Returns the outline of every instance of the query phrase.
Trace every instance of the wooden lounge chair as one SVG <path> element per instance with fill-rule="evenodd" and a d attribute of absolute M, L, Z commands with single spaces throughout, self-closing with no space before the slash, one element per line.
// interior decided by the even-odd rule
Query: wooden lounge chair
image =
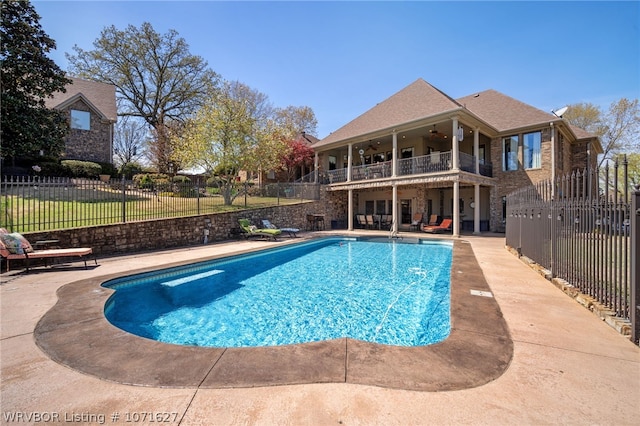
<path fill-rule="evenodd" d="M 242 235 L 246 238 L 254 237 L 269 238 L 277 241 L 277 236 L 283 232 L 278 229 L 260 229 L 252 225 L 251 224 L 248 219 L 238 219 L 242 231 Z"/>
<path fill-rule="evenodd" d="M 450 229 L 452 224 L 452 220 L 450 219 L 444 219 L 440 225 L 428 226 L 430 225 L 423 225 L 422 230 L 422 231 L 430 233 L 439 233 L 447 231 L 451 230 Z"/>
<path fill-rule="evenodd" d="M 46 267 L 48 265 L 48 259 L 77 257 L 84 260 L 85 270 L 87 267 L 87 257 L 93 254 L 92 248 L 71 248 L 38 250 L 34 250 L 28 240 L 18 233 L 8 233 L 5 228 L 0 228 L 0 255 L 6 259 L 7 267 L 7 272 L 10 271 L 10 260 L 21 260 L 25 262 L 26 271 L 29 272 L 30 268 L 30 261 L 33 259 L 44 259 Z M 97 260 L 95 256 L 93 258 L 97 266 Z"/>

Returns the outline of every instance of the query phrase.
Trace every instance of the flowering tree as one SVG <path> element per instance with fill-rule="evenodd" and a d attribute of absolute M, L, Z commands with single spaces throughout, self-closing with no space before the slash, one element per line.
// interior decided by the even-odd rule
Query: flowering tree
<path fill-rule="evenodd" d="M 296 174 L 301 168 L 310 167 L 313 162 L 313 157 L 314 151 L 310 147 L 310 146 L 299 139 L 286 141 L 286 150 L 280 158 L 281 164 L 281 170 L 283 170 L 286 175 L 287 181 L 292 181 L 296 178 Z"/>

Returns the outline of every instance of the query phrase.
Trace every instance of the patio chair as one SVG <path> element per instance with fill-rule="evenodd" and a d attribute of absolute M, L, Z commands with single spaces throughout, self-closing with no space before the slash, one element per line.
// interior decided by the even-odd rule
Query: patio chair
<path fill-rule="evenodd" d="M 438 224 L 438 215 L 436 214 L 431 214 L 429 220 L 427 224 L 429 226 L 434 226 Z"/>
<path fill-rule="evenodd" d="M 358 228 L 366 229 L 366 220 L 365 215 L 361 214 L 357 214 L 356 216 L 356 220 Z"/>
<path fill-rule="evenodd" d="M 412 221 L 410 225 L 410 230 L 418 230 L 422 222 L 423 218 L 423 214 L 421 213 L 414 213 Z"/>
<path fill-rule="evenodd" d="M 257 237 L 274 239 L 272 240 L 277 241 L 277 236 L 283 232 L 278 229 L 260 229 L 250 223 L 248 219 L 238 219 L 239 224 L 245 238 Z"/>
<path fill-rule="evenodd" d="M 375 229 L 377 221 L 374 215 L 366 215 L 366 227 L 369 229 Z"/>
<path fill-rule="evenodd" d="M 30 272 L 30 261 L 33 259 L 43 259 L 45 267 L 48 266 L 48 259 L 72 257 L 77 257 L 84 260 L 85 269 L 87 269 L 87 257 L 93 254 L 92 248 L 69 248 L 38 250 L 34 250 L 31 244 L 25 237 L 18 233 L 9 233 L 5 228 L 0 228 L 0 256 L 6 259 L 7 268 L 7 272 L 10 271 L 10 260 L 24 260 L 26 272 Z M 93 258 L 97 266 L 97 260 L 94 254 Z"/>
<path fill-rule="evenodd" d="M 384 215 L 380 215 L 380 228 L 386 230 L 390 229 L 390 228 L 392 224 L 392 215 L 382 214 Z"/>
<path fill-rule="evenodd" d="M 266 219 L 261 220 L 265 229 L 274 229 L 274 230 L 278 229 L 282 232 L 284 232 L 288 234 L 290 238 L 296 238 L 297 234 L 300 230 L 297 228 L 289 228 L 291 227 L 283 228 L 279 228 Z"/>
<path fill-rule="evenodd" d="M 444 219 L 440 225 L 428 226 L 430 225 L 423 225 L 422 230 L 422 231 L 430 233 L 439 233 L 447 231 L 451 230 L 450 229 L 452 224 L 452 220 L 450 219 Z"/>

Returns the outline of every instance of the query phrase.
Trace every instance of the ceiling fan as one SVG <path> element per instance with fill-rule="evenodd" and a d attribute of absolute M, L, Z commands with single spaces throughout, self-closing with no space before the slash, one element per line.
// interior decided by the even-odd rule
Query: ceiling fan
<path fill-rule="evenodd" d="M 430 135 L 431 133 L 430 139 L 439 139 L 446 138 L 446 136 L 444 133 L 440 133 L 436 128 L 436 126 L 434 123 L 432 131 L 431 129 L 430 131 Z"/>
<path fill-rule="evenodd" d="M 367 150 L 367 151 L 371 149 L 372 150 L 377 151 L 378 148 L 375 146 L 373 144 L 370 140 L 369 143 L 369 144 L 366 150 Z"/>

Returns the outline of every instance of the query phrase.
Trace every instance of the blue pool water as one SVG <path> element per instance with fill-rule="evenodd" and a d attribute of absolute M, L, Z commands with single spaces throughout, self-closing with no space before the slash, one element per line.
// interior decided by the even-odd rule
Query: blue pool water
<path fill-rule="evenodd" d="M 105 306 L 105 315 L 112 324 L 131 333 L 164 342 L 185 345 L 224 347 L 270 346 L 326 340 L 345 337 L 389 345 L 416 346 L 431 344 L 444 340 L 450 333 L 450 275 L 452 248 L 451 242 L 420 240 L 409 243 L 384 240 L 380 242 L 352 238 L 332 237 L 265 251 L 111 280 L 102 285 L 116 290 Z"/>

